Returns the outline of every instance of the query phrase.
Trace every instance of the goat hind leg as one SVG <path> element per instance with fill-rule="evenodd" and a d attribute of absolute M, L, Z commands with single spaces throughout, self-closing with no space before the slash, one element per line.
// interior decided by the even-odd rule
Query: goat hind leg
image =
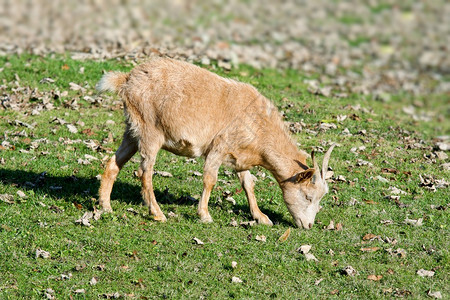
<path fill-rule="evenodd" d="M 153 216 L 154 220 L 158 221 L 163 222 L 167 221 L 167 219 L 157 203 L 153 188 L 152 181 L 153 169 L 155 162 L 157 153 L 160 148 L 154 148 L 149 151 L 149 148 L 142 154 L 142 161 L 140 169 L 142 172 L 141 180 L 142 182 L 142 196 L 145 204 L 149 209 L 150 214 Z"/>
<path fill-rule="evenodd" d="M 110 202 L 110 196 L 112 189 L 113 185 L 120 170 L 127 161 L 137 152 L 138 148 L 138 144 L 136 140 L 132 137 L 128 130 L 124 134 L 123 140 L 120 146 L 116 152 L 108 162 L 106 166 L 105 170 L 102 176 L 101 181 L 99 192 L 99 204 L 103 211 L 107 212 L 111 212 L 112 210 Z"/>

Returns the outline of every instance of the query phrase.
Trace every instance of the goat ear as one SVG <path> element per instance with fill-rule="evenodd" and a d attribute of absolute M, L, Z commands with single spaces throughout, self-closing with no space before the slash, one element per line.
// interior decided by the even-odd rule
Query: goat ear
<path fill-rule="evenodd" d="M 296 182 L 299 183 L 303 182 L 307 180 L 309 180 L 314 176 L 315 170 L 310 168 L 297 174 L 296 177 Z"/>

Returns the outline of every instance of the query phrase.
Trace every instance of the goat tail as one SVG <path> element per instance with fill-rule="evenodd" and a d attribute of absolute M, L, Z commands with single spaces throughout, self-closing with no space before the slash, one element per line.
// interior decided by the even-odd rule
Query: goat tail
<path fill-rule="evenodd" d="M 114 71 L 116 72 L 109 72 L 103 75 L 103 76 L 99 82 L 97 83 L 96 88 L 97 91 L 102 92 L 108 91 L 110 92 L 119 93 L 122 87 L 127 81 L 129 77 L 129 73 L 118 72 Z"/>

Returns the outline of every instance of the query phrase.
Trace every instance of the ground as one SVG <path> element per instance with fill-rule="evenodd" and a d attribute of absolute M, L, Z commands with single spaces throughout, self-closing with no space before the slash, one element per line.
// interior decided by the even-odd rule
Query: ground
<path fill-rule="evenodd" d="M 71 2 L 67 1 L 57 10 L 49 4 L 27 21 L 18 14 L 1 18 L 0 55 L 0 212 L 0 298 L 7 298 L 264 298 L 335 298 L 449 297 L 449 212 L 449 106 L 447 45 L 438 37 L 448 35 L 445 14 L 449 4 L 404 2 L 401 6 L 386 2 L 354 3 L 337 1 L 299 6 L 287 1 L 278 11 L 265 7 L 257 9 L 245 1 L 233 1 L 228 7 L 218 1 L 210 14 L 202 13 L 203 1 L 184 8 L 194 17 L 176 26 L 177 17 L 162 8 L 158 17 L 145 19 L 134 11 L 139 5 L 102 9 L 102 0 L 73 8 L 73 17 L 85 12 L 87 16 L 70 22 Z M 281 191 L 271 174 L 259 167 L 251 171 L 257 177 L 256 194 L 261 210 L 275 222 L 273 227 L 254 225 L 238 178 L 230 169 L 222 168 L 210 202 L 210 211 L 215 223 L 201 225 L 196 214 L 196 207 L 202 188 L 202 159 L 187 159 L 162 151 L 158 155 L 154 185 L 157 198 L 169 221 L 163 224 L 153 221 L 141 201 L 137 154 L 121 172 L 111 194 L 114 213 L 98 215 L 97 208 L 99 177 L 106 161 L 119 146 L 124 128 L 122 102 L 113 95 L 97 95 L 94 87 L 104 71 L 115 70 L 127 71 L 150 56 L 166 55 L 193 62 L 220 75 L 252 84 L 276 104 L 300 148 L 308 152 L 314 149 L 320 160 L 331 143 L 337 143 L 330 161 L 329 193 L 325 196 L 313 229 L 305 230 L 296 227 L 283 202 Z M 21 20 L 25 25 L 48 13 L 54 21 L 44 28 L 61 28 L 61 35 L 53 35 L 36 27 L 11 26 Z M 94 17 L 91 12 L 98 12 L 127 20 L 122 23 Z M 23 4 L 19 0 L 4 7 L 0 15 Z M 150 32 L 145 31 L 146 20 L 153 22 Z M 153 9 L 139 11 L 153 17 Z M 170 5 L 183 5 L 182 0 Z"/>

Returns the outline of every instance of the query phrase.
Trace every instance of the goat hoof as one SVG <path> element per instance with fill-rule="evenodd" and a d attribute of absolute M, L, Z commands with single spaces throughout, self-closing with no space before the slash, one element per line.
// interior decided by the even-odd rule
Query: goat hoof
<path fill-rule="evenodd" d="M 112 213 L 113 211 L 111 207 L 102 207 L 100 210 L 101 213 Z"/>
<path fill-rule="evenodd" d="M 161 222 L 163 223 L 167 221 L 167 219 L 163 213 L 161 216 L 153 216 L 153 219 L 156 221 Z"/>
<path fill-rule="evenodd" d="M 203 223 L 212 223 L 213 221 L 212 217 L 209 214 L 205 216 L 200 216 L 200 222 Z"/>
<path fill-rule="evenodd" d="M 261 224 L 269 226 L 273 226 L 273 224 L 271 220 L 265 215 L 263 217 L 257 218 L 258 224 Z"/>

